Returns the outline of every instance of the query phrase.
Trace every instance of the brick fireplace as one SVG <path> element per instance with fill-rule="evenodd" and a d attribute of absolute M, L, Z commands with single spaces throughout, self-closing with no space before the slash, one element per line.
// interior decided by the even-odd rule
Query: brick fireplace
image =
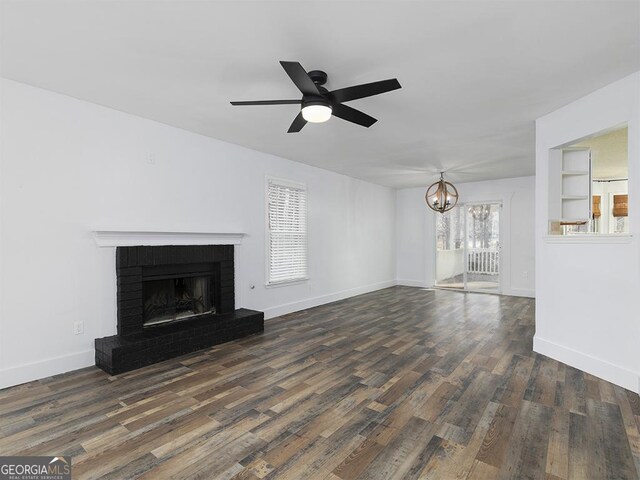
<path fill-rule="evenodd" d="M 120 373 L 214 345 L 264 331 L 263 313 L 245 309 L 235 309 L 234 245 L 162 245 L 158 246 L 119 246 L 116 251 L 117 299 L 117 335 L 95 339 L 96 365 L 111 374 Z"/>

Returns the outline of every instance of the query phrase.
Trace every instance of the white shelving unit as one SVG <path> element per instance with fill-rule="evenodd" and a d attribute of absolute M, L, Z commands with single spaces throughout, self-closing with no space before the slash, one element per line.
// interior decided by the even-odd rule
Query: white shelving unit
<path fill-rule="evenodd" d="M 562 150 L 561 166 L 559 186 L 560 190 L 559 194 L 560 200 L 560 216 L 559 220 L 563 222 L 573 222 L 588 221 L 591 216 L 592 201 L 591 200 L 591 151 L 587 148 L 568 148 Z"/>

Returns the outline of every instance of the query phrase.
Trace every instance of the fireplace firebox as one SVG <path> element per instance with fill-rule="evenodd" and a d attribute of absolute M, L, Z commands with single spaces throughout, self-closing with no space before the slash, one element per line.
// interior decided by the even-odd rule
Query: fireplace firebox
<path fill-rule="evenodd" d="M 138 332 L 148 327 L 157 327 L 183 321 L 188 321 L 198 318 L 211 318 L 216 315 L 233 312 L 235 303 L 234 286 L 234 247 L 230 245 L 211 245 L 209 246 L 171 246 L 119 247 L 116 252 L 116 268 L 118 287 L 117 293 L 118 309 L 118 334 L 125 335 Z"/>
<path fill-rule="evenodd" d="M 196 350 L 263 331 L 264 327 L 264 313 L 245 309 L 235 310 L 234 245 L 196 245 L 191 246 L 151 246 L 117 247 L 116 254 L 117 296 L 117 335 L 96 340 L 96 365 L 111 374 L 120 373 Z"/>
<path fill-rule="evenodd" d="M 158 267 L 151 267 L 143 270 L 142 289 L 143 313 L 143 327 L 162 325 L 173 322 L 189 320 L 206 314 L 216 314 L 219 309 L 219 291 L 220 275 L 219 264 L 201 264 L 197 265 L 176 266 L 169 269 Z"/>

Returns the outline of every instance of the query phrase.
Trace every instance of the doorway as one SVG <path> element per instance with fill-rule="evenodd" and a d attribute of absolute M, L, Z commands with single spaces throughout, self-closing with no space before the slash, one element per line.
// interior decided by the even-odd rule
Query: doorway
<path fill-rule="evenodd" d="M 435 233 L 436 239 L 435 286 L 474 292 L 501 293 L 501 240 L 500 242 L 502 204 L 498 202 L 475 202 L 462 204 L 443 214 L 437 214 Z"/>

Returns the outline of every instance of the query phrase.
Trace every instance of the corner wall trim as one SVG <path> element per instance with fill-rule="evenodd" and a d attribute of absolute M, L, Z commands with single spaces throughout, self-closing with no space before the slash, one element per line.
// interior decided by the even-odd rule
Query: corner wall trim
<path fill-rule="evenodd" d="M 26 364 L 15 366 L 0 370 L 0 389 L 9 387 L 55 375 L 95 365 L 95 351 L 91 349 L 83 351 Z"/>
<path fill-rule="evenodd" d="M 640 393 L 640 372 L 634 372 L 625 368 L 595 357 L 555 343 L 541 338 L 535 335 L 533 341 L 533 350 L 537 353 L 542 354 L 576 368 L 632 391 L 636 393 Z"/>
<path fill-rule="evenodd" d="M 269 308 L 259 309 L 264 311 L 265 320 L 279 316 L 311 308 L 333 302 L 394 286 L 398 283 L 394 280 L 391 280 L 354 288 L 316 297 L 306 299 L 282 305 Z"/>

